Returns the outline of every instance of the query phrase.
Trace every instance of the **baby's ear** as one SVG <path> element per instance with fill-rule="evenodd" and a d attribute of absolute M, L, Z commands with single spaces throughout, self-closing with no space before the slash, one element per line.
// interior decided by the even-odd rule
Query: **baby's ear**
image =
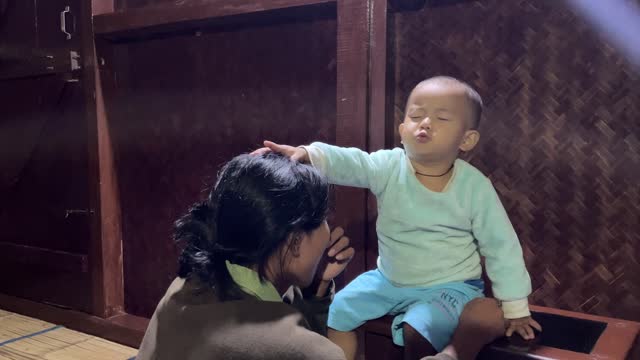
<path fill-rule="evenodd" d="M 466 152 L 470 151 L 476 146 L 478 142 L 480 137 L 480 133 L 476 130 L 467 130 L 459 147 L 460 150 Z"/>

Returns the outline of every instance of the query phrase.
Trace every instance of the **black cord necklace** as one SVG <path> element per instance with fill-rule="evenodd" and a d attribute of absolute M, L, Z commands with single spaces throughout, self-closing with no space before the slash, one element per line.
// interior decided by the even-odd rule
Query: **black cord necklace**
<path fill-rule="evenodd" d="M 440 177 L 444 176 L 450 172 L 453 169 L 454 165 L 453 163 L 448 169 L 447 171 L 439 175 L 434 175 L 426 174 L 419 172 L 416 169 L 415 173 L 422 176 L 431 177 Z"/>

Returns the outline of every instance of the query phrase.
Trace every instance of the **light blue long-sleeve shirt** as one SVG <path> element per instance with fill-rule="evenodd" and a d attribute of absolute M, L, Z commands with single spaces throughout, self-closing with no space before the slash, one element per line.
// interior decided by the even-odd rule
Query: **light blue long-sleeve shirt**
<path fill-rule="evenodd" d="M 327 176 L 332 184 L 369 188 L 376 197 L 378 209 L 377 230 L 379 249 L 378 268 L 395 286 L 408 287 L 419 287 L 480 278 L 482 271 L 479 255 L 484 256 L 487 274 L 491 280 L 494 297 L 504 301 L 505 318 L 529 316 L 527 297 L 531 292 L 531 281 L 525 266 L 521 247 L 517 236 L 490 180 L 474 167 L 461 159 L 456 160 L 451 180 L 443 192 L 434 192 L 423 186 L 415 176 L 415 171 L 403 149 L 381 150 L 370 154 L 355 148 L 343 148 L 321 143 L 315 143 L 307 147 L 312 164 Z"/>

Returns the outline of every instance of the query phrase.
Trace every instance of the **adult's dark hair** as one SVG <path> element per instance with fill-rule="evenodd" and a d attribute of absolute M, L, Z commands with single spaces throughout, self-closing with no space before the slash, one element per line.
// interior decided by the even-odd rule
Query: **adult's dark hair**
<path fill-rule="evenodd" d="M 175 240 L 183 243 L 184 247 L 179 259 L 178 276 L 185 278 L 197 276 L 200 281 L 213 287 L 222 300 L 233 298 L 237 290 L 226 268 L 225 261 L 244 266 L 257 265 L 260 278 L 264 280 L 267 260 L 286 243 L 290 235 L 308 233 L 318 228 L 327 217 L 329 185 L 326 178 L 311 166 L 298 163 L 276 153 L 268 153 L 264 155 L 240 155 L 228 162 L 220 171 L 215 185 L 210 191 L 205 201 L 194 204 L 188 212 L 175 223 Z"/>

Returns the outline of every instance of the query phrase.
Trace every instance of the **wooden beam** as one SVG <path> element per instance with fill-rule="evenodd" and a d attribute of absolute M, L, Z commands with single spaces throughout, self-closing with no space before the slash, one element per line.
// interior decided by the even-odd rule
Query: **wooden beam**
<path fill-rule="evenodd" d="M 89 199 L 90 207 L 95 210 L 91 220 L 90 255 L 92 287 L 92 313 L 98 317 L 107 318 L 124 312 L 124 288 L 122 242 L 119 199 L 113 154 L 102 92 L 103 88 L 97 60 L 91 23 L 91 2 L 82 1 L 82 49 L 84 61 L 82 82 L 84 89 L 88 127 L 89 177 Z"/>
<path fill-rule="evenodd" d="M 206 20 L 237 15 L 251 14 L 310 5 L 332 3 L 336 0 L 260 0 L 256 1 L 236 0 L 196 0 L 183 1 L 126 10 L 117 12 L 101 14 L 94 17 L 94 31 L 96 35 L 110 37 L 122 33 L 152 28 L 165 27 L 180 24 L 186 24 Z"/>
<path fill-rule="evenodd" d="M 385 148 L 393 143 L 387 143 L 389 129 L 387 125 L 386 116 L 385 96 L 386 92 L 387 36 L 387 0 L 370 0 L 370 35 L 369 58 L 369 80 L 368 89 L 369 105 L 368 150 L 373 151 Z"/>
<path fill-rule="evenodd" d="M 368 99 L 368 115 L 367 150 L 371 152 L 393 146 L 388 141 L 390 131 L 393 136 L 393 129 L 388 127 L 394 123 L 387 123 L 386 112 L 387 28 L 387 0 L 370 0 L 370 29 Z M 374 195 L 368 191 L 366 200 L 367 206 L 367 238 L 365 242 L 365 267 L 369 269 L 377 267 L 376 261 L 378 256 L 376 223 L 377 217 L 377 203 Z"/>
<path fill-rule="evenodd" d="M 342 146 L 354 146 L 371 152 L 388 147 L 389 131 L 385 114 L 386 66 L 387 0 L 342 0 L 338 2 L 337 107 L 336 144 Z M 370 192 L 355 189 L 337 188 L 338 195 L 337 214 L 341 222 L 352 224 L 347 233 L 351 236 L 358 254 L 346 271 L 346 280 L 351 280 L 368 268 L 375 267 L 376 248 L 368 249 L 368 245 L 377 241 L 375 222 L 377 215 L 375 199 Z M 361 212 L 366 206 L 366 213 Z"/>
<path fill-rule="evenodd" d="M 368 110 L 367 106 L 368 90 L 369 26 L 370 11 L 369 0 L 339 0 L 337 4 L 337 68 L 336 145 L 346 147 L 355 147 L 366 150 L 367 145 Z M 345 271 L 339 285 L 343 285 L 365 271 L 365 251 L 367 235 L 367 225 L 366 204 L 367 190 L 358 189 L 349 187 L 336 187 L 336 218 L 339 224 L 343 225 L 352 242 L 356 254 Z"/>

